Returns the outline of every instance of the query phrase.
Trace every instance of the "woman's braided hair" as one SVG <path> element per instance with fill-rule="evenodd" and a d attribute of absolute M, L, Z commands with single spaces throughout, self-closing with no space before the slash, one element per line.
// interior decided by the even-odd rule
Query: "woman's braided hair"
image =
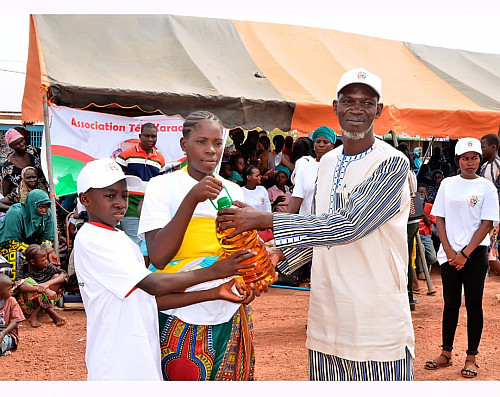
<path fill-rule="evenodd" d="M 200 122 L 207 120 L 216 121 L 222 128 L 222 123 L 216 115 L 208 111 L 199 110 L 191 113 L 187 117 L 183 125 L 183 135 L 186 139 L 188 137 L 191 131 L 195 130 Z"/>

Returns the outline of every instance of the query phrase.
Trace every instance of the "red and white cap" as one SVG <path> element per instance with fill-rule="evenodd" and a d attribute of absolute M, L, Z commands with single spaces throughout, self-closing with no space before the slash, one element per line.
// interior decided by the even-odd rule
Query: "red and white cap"
<path fill-rule="evenodd" d="M 142 181 L 138 176 L 125 175 L 119 165 L 113 160 L 109 158 L 104 158 L 91 161 L 86 164 L 81 171 L 77 179 L 77 190 L 78 194 L 87 192 L 90 188 L 104 188 L 110 186 L 119 181 L 125 179 L 128 187 L 130 189 L 138 188 L 142 186 Z"/>
<path fill-rule="evenodd" d="M 338 84 L 336 93 L 338 98 L 339 92 L 348 85 L 357 83 L 367 85 L 373 89 L 377 93 L 379 97 L 378 101 L 380 102 L 382 97 L 382 83 L 380 77 L 362 68 L 357 68 L 348 71 L 343 74 L 340 79 Z"/>

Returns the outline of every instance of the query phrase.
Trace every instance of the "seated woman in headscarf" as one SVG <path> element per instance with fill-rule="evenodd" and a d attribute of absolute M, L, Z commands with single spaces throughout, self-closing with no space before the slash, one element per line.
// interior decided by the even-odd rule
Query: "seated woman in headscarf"
<path fill-rule="evenodd" d="M 33 166 L 28 166 L 23 169 L 21 175 L 22 180 L 20 185 L 14 190 L 5 197 L 0 199 L 0 203 L 6 204 L 0 207 L 0 211 L 6 212 L 6 211 L 11 205 L 24 202 L 29 192 L 35 189 L 39 189 L 47 192 L 46 188 L 40 180 L 37 170 Z"/>
<path fill-rule="evenodd" d="M 2 180 L 2 194 L 5 197 L 19 186 L 22 180 L 21 173 L 24 168 L 30 166 L 34 167 L 37 171 L 38 176 L 44 185 L 47 185 L 41 167 L 41 159 L 37 152 L 32 153 L 28 152 L 25 139 L 21 133 L 14 129 L 9 129 L 5 135 L 5 140 L 8 145 L 13 151 L 0 166 L 0 176 Z"/>
<path fill-rule="evenodd" d="M 0 255 L 7 259 L 12 269 L 11 279 L 15 280 L 16 276 L 17 270 L 24 260 L 24 252 L 30 244 L 39 244 L 46 247 L 47 253 L 52 250 L 52 244 L 54 237 L 54 225 L 50 208 L 50 201 L 47 193 L 39 189 L 35 189 L 27 194 L 25 202 L 12 205 L 4 218 L 0 220 Z"/>

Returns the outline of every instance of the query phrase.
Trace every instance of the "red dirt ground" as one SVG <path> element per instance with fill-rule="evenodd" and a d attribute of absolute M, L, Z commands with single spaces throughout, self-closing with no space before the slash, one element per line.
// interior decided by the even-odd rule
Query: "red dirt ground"
<path fill-rule="evenodd" d="M 257 380 L 263 381 L 284 380 L 308 380 L 307 351 L 305 347 L 307 311 L 309 292 L 295 290 L 272 288 L 269 293 L 253 302 L 257 357 L 255 376 Z M 84 358 L 86 333 L 85 328 L 85 314 L 83 310 L 67 311 L 62 312 L 68 323 L 63 327 L 55 327 L 48 316 L 42 317 L 42 327 L 34 329 L 25 321 L 20 329 L 21 340 L 19 349 L 10 356 L 0 357 L 0 380 L 22 380 L 26 381 L 59 380 L 86 380 L 86 372 Z M 459 375 L 465 359 L 466 341 L 466 312 L 463 306 L 455 341 L 455 350 L 453 354 L 454 365 L 434 371 L 428 371 L 423 368 L 425 361 L 436 357 L 440 353 L 442 296 L 441 282 L 438 269 L 433 269 L 431 278 L 437 293 L 433 295 L 426 295 L 425 282 L 421 281 L 421 288 L 424 293 L 416 296 L 418 300 L 416 311 L 412 312 L 416 341 L 415 380 L 465 380 Z M 500 305 L 495 296 L 500 293 L 500 277 L 492 274 L 486 281 L 483 307 L 485 322 L 478 360 L 480 367 L 478 380 L 500 380 L 500 344 L 497 339 L 500 334 Z"/>

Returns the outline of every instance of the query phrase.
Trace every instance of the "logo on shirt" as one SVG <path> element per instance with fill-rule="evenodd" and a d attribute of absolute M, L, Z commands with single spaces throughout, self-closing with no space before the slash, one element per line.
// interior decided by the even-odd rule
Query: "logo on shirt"
<path fill-rule="evenodd" d="M 474 208 L 477 204 L 479 202 L 479 198 L 475 195 L 470 195 L 472 196 L 468 196 L 467 199 L 468 205 L 472 208 Z"/>
<path fill-rule="evenodd" d="M 79 282 L 78 284 L 80 288 L 83 288 L 84 286 L 84 282 Z"/>

